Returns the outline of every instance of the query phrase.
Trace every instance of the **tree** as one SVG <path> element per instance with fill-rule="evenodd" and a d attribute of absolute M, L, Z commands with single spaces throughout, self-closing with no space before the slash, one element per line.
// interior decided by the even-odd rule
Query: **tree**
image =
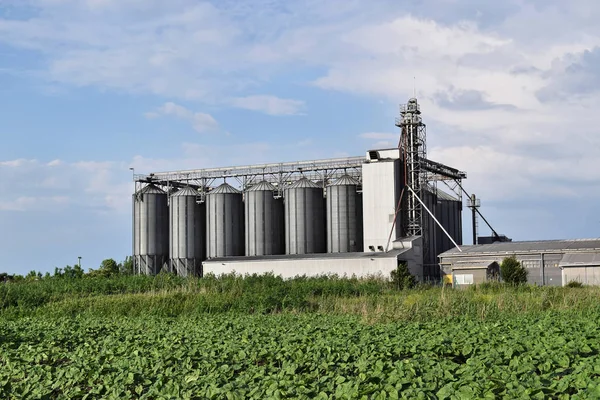
<path fill-rule="evenodd" d="M 27 280 L 37 280 L 42 278 L 42 275 L 40 271 L 39 273 L 34 270 L 31 271 L 25 276 L 26 281 Z"/>
<path fill-rule="evenodd" d="M 133 262 L 132 257 L 128 256 L 127 256 L 123 262 L 119 264 L 119 270 L 120 274 L 125 275 L 133 275 Z"/>
<path fill-rule="evenodd" d="M 411 275 L 406 262 L 400 262 L 395 270 L 391 270 L 391 278 L 393 286 L 399 290 L 413 288 L 416 284 L 416 280 L 412 273 Z"/>
<path fill-rule="evenodd" d="M 103 260 L 100 266 L 99 271 L 100 275 L 103 276 L 107 277 L 120 274 L 119 273 L 119 267 L 117 263 L 114 259 L 107 259 Z"/>
<path fill-rule="evenodd" d="M 523 284 L 527 282 L 527 278 L 528 272 L 516 258 L 514 255 L 513 256 L 505 258 L 502 262 L 500 266 L 500 276 L 502 280 L 506 283 L 516 285 Z"/>
<path fill-rule="evenodd" d="M 74 265 L 73 267 L 67 265 L 64 270 L 62 277 L 69 279 L 78 279 L 83 277 L 84 273 L 83 269 L 78 265 Z"/>

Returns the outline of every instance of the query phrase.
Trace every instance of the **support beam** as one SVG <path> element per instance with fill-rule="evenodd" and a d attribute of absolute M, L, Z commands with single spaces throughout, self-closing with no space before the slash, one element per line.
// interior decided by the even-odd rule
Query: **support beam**
<path fill-rule="evenodd" d="M 451 241 L 459 251 L 460 252 L 462 252 L 462 249 L 460 247 L 449 234 L 433 214 L 416 194 L 412 189 L 412 188 L 408 186 L 409 191 L 414 195 L 415 195 L 416 199 L 420 202 L 422 206 L 428 213 L 441 229 Z"/>

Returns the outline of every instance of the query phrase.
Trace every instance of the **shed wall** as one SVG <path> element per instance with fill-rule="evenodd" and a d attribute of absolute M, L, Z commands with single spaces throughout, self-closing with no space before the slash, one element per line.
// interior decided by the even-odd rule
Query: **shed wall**
<path fill-rule="evenodd" d="M 212 273 L 216 275 L 227 274 L 234 272 L 238 274 L 260 274 L 269 273 L 286 278 L 292 278 L 296 276 L 317 276 L 327 274 L 332 274 L 361 277 L 376 275 L 381 275 L 385 278 L 389 278 L 391 271 L 397 267 L 398 257 L 382 258 L 375 258 L 361 257 L 363 258 L 333 259 L 293 259 L 249 261 L 205 261 L 203 265 L 204 273 Z"/>
<path fill-rule="evenodd" d="M 600 285 L 600 266 L 583 266 L 581 267 L 567 267 L 563 268 L 562 273 L 562 279 L 563 285 L 565 285 L 572 281 L 576 281 L 581 283 L 585 285 Z"/>

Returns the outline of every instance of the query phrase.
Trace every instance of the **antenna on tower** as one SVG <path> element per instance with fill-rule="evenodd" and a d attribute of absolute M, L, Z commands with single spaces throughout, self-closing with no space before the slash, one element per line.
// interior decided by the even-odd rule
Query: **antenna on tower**
<path fill-rule="evenodd" d="M 413 77 L 413 97 L 416 98 L 416 77 Z"/>

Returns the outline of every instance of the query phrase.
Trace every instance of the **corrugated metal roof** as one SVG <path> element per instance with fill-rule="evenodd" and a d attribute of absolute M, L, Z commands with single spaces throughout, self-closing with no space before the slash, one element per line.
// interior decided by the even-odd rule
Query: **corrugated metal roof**
<path fill-rule="evenodd" d="M 565 254 L 557 266 L 562 267 L 569 267 L 586 266 L 593 265 L 597 266 L 600 265 L 600 253 L 583 253 L 579 254 Z"/>
<path fill-rule="evenodd" d="M 141 194 L 165 194 L 167 193 L 155 185 L 153 184 L 148 184 L 148 185 L 141 189 L 138 193 Z"/>
<path fill-rule="evenodd" d="M 194 189 L 190 187 L 185 187 L 176 192 L 171 194 L 172 197 L 187 196 L 199 196 L 199 192 Z"/>
<path fill-rule="evenodd" d="M 320 186 L 319 186 L 308 179 L 306 178 L 301 178 L 288 187 L 289 189 L 304 188 L 320 188 Z"/>
<path fill-rule="evenodd" d="M 452 264 L 451 269 L 454 270 L 479 269 L 486 269 L 488 268 L 493 264 L 497 262 L 493 261 L 475 261 L 473 262 L 459 262 Z"/>
<path fill-rule="evenodd" d="M 438 200 L 456 201 L 459 202 L 461 201 L 456 197 L 438 188 L 435 188 L 431 186 L 426 187 L 426 191 L 432 194 L 437 193 Z"/>
<path fill-rule="evenodd" d="M 467 245 L 461 246 L 462 252 L 455 248 L 440 254 L 440 256 L 454 256 L 489 253 L 490 254 L 497 253 L 506 254 L 548 251 L 565 252 L 572 250 L 600 250 L 600 238 L 593 238 L 591 239 L 555 240 L 535 241 L 500 242 L 482 245 Z"/>
<path fill-rule="evenodd" d="M 246 189 L 247 192 L 260 191 L 273 191 L 277 190 L 275 186 L 268 182 L 264 181 L 262 181 Z"/>
<path fill-rule="evenodd" d="M 460 201 L 459 199 L 451 195 L 438 188 L 437 191 L 437 196 L 439 200 L 456 201 Z"/>
<path fill-rule="evenodd" d="M 217 194 L 240 194 L 241 192 L 230 185 L 226 183 L 224 183 L 219 186 L 208 193 L 208 195 Z"/>
<path fill-rule="evenodd" d="M 355 179 L 351 177 L 348 175 L 343 175 L 338 179 L 334 182 L 329 185 L 332 186 L 341 186 L 352 185 L 356 186 L 360 183 Z"/>

